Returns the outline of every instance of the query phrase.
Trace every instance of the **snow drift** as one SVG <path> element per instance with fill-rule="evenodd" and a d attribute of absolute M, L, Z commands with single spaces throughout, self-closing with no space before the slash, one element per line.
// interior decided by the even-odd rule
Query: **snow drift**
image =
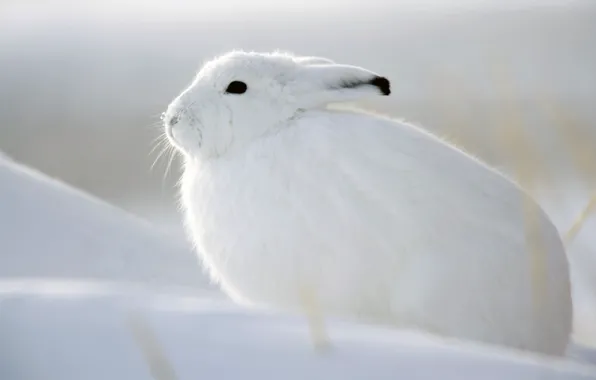
<path fill-rule="evenodd" d="M 311 379 L 459 379 L 508 380 L 547 379 L 596 379 L 596 368 L 577 363 L 452 341 L 448 342 L 418 332 L 391 330 L 351 324 L 344 321 L 328 321 L 328 334 L 331 340 L 331 348 L 323 353 L 313 350 L 306 324 L 303 317 L 254 310 L 248 311 L 221 299 L 138 289 L 96 283 L 11 281 L 0 284 L 0 378 L 15 380 L 26 379 L 35 380 L 58 379 L 62 380 L 145 379 L 169 380 L 180 379 Z"/>
<path fill-rule="evenodd" d="M 188 286 L 203 288 L 209 284 L 202 272 L 198 259 L 189 246 L 179 243 L 148 223 L 125 212 L 27 167 L 0 156 L 0 277 L 69 277 L 140 282 L 159 285 Z"/>

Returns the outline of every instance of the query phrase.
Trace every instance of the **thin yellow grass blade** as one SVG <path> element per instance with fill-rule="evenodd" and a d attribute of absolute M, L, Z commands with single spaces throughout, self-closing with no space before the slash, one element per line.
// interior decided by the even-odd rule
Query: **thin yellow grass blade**
<path fill-rule="evenodd" d="M 589 201 L 587 205 L 580 214 L 575 220 L 571 227 L 565 235 L 564 237 L 564 241 L 567 246 L 571 244 L 583 226 L 585 222 L 592 214 L 596 212 L 596 194 L 594 194 Z"/>
<path fill-rule="evenodd" d="M 579 171 L 580 177 L 592 179 L 596 171 L 594 164 L 596 161 L 596 150 L 593 146 L 593 139 L 584 135 L 588 128 L 581 128 L 580 123 L 561 107 L 558 102 L 553 101 L 544 94 L 543 106 L 555 121 L 555 125 L 558 129 L 559 134 L 562 138 L 563 143 L 567 146 L 573 165 Z M 588 201 L 587 205 L 576 218 L 572 225 L 564 235 L 564 242 L 568 247 L 576 237 L 585 222 L 596 210 L 596 192 Z"/>
<path fill-rule="evenodd" d="M 166 356 L 162 346 L 150 326 L 140 312 L 134 312 L 129 313 L 128 326 L 132 334 L 135 341 L 138 345 L 149 367 L 150 373 L 155 380 L 177 380 L 178 378 L 173 367 Z"/>
<path fill-rule="evenodd" d="M 326 352 L 330 350 L 331 346 L 330 340 L 326 330 L 323 313 L 315 290 L 311 287 L 306 286 L 302 288 L 300 296 L 303 309 L 306 315 L 311 337 L 315 350 L 320 353 Z"/>
<path fill-rule="evenodd" d="M 519 116 L 519 112 L 511 101 L 513 92 L 513 88 L 503 64 L 497 70 L 496 78 L 505 103 L 506 108 L 502 114 L 501 127 L 496 130 L 496 140 L 503 152 L 506 152 L 514 158 L 510 163 L 510 167 L 518 184 L 527 192 L 524 196 L 523 209 L 526 239 L 530 256 L 532 284 L 537 310 L 541 310 L 541 305 L 546 296 L 545 292 L 546 286 L 546 264 L 544 244 L 539 227 L 539 215 L 530 194 L 534 194 L 537 174 L 545 174 L 544 169 L 537 164 L 538 154 L 530 145 L 524 131 L 524 125 Z"/>

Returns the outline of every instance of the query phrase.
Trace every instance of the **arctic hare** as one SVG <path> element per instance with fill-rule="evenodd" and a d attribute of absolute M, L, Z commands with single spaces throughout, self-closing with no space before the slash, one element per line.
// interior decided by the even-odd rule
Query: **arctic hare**
<path fill-rule="evenodd" d="M 572 313 L 567 258 L 557 231 L 536 203 L 532 206 L 540 217 L 540 227 L 545 246 L 544 297 L 537 303 L 532 288 L 530 249 L 526 244 L 522 206 L 525 194 L 511 181 L 470 156 L 415 126 L 371 114 L 328 109 L 327 104 L 390 94 L 389 80 L 371 71 L 318 57 L 301 57 L 279 52 L 267 53 L 232 51 L 205 63 L 190 86 L 171 103 L 163 115 L 167 138 L 183 154 L 185 162 L 181 185 L 181 198 L 187 229 L 209 274 L 231 298 L 242 304 L 301 310 L 301 292 L 307 288 L 314 289 L 324 313 L 403 328 L 421 329 L 441 335 L 557 355 L 563 355 L 570 335 Z"/>

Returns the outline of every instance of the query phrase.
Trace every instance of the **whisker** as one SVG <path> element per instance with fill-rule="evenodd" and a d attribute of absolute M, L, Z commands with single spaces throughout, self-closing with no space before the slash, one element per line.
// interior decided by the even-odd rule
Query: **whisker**
<path fill-rule="evenodd" d="M 153 163 L 152 164 L 150 168 L 150 170 L 153 170 L 155 165 L 158 161 L 169 148 L 169 146 L 167 145 L 165 146 L 164 146 L 157 156 Z"/>
<path fill-rule="evenodd" d="M 153 154 L 154 151 L 161 146 L 165 147 L 163 148 L 165 149 L 169 144 L 169 140 L 168 142 L 167 135 L 166 137 L 164 133 L 162 136 L 158 136 L 152 143 L 154 145 L 152 149 L 150 150 L 149 155 Z"/>
<path fill-rule="evenodd" d="M 170 150 L 170 159 L 169 159 L 163 179 L 164 183 L 171 167 L 173 161 L 176 155 L 176 151 L 173 147 L 169 146 Z"/>
<path fill-rule="evenodd" d="M 158 141 L 154 141 L 153 144 L 153 149 L 152 147 L 148 154 L 149 156 L 152 155 L 155 150 L 160 147 L 163 142 L 162 140 Z"/>
<path fill-rule="evenodd" d="M 159 120 L 158 121 L 152 122 L 146 125 L 146 128 L 152 129 L 157 128 L 161 129 L 162 127 L 163 129 L 163 122 Z"/>
<path fill-rule="evenodd" d="M 149 156 L 153 154 L 157 149 L 157 148 L 161 147 L 165 147 L 165 143 L 166 144 L 168 143 L 164 140 L 158 140 L 160 141 L 156 141 L 153 145 L 153 149 L 152 147 L 148 154 Z"/>
<path fill-rule="evenodd" d="M 151 118 L 161 118 L 163 116 L 164 112 L 162 112 L 164 111 L 153 114 L 150 115 Z"/>

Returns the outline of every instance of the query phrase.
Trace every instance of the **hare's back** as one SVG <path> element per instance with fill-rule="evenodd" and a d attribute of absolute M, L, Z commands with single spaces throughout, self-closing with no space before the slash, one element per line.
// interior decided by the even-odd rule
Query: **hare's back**
<path fill-rule="evenodd" d="M 319 161 L 318 167 L 324 168 L 326 160 L 337 169 L 356 182 L 354 185 L 369 189 L 369 195 L 388 204 L 395 204 L 402 215 L 405 211 L 410 219 L 418 215 L 424 219 L 458 221 L 465 224 L 470 223 L 490 226 L 491 230 L 502 231 L 514 236 L 523 222 L 522 205 L 527 207 L 544 219 L 545 215 L 536 203 L 531 199 L 513 182 L 473 157 L 418 128 L 389 119 L 362 114 L 338 113 L 326 118 L 314 118 L 317 122 L 304 121 L 301 136 L 293 143 L 299 157 L 302 143 L 309 152 L 310 159 Z"/>
<path fill-rule="evenodd" d="M 539 205 L 511 180 L 469 155 L 418 128 L 389 119 L 362 114 L 338 113 L 325 117 L 312 116 L 316 122 L 304 122 L 300 137 L 293 142 L 297 155 L 305 149 L 312 166 L 321 173 L 319 181 L 323 183 L 333 170 L 340 173 L 335 181 L 341 183 L 339 193 L 358 188 L 358 195 L 345 196 L 346 208 L 370 207 L 374 204 L 391 218 L 394 225 L 402 229 L 404 235 L 412 239 L 412 247 L 417 246 L 423 241 L 427 249 L 464 256 L 471 260 L 479 260 L 489 267 L 492 261 L 517 265 L 522 271 L 528 255 L 526 236 L 527 221 L 533 221 L 546 245 L 545 252 L 560 264 L 565 255 L 558 232 Z M 356 196 L 363 197 L 363 202 L 354 202 Z"/>
<path fill-rule="evenodd" d="M 511 333 L 520 337 L 535 331 L 552 330 L 552 334 L 543 338 L 565 340 L 569 329 L 571 314 L 568 265 L 564 248 L 557 230 L 538 204 L 513 182 L 473 157 L 414 127 L 391 120 L 360 115 L 338 114 L 335 122 L 327 121 L 316 126 L 318 139 L 313 137 L 320 161 L 334 162 L 339 172 L 344 173 L 344 188 L 358 188 L 363 201 L 350 206 L 347 196 L 345 207 L 363 208 L 354 213 L 373 214 L 368 209 L 372 203 L 389 216 L 394 235 L 386 237 L 403 251 L 411 253 L 408 275 L 401 274 L 399 287 L 407 294 L 414 288 L 424 289 L 432 277 L 437 291 L 429 291 L 426 303 L 438 306 L 437 313 L 455 312 L 452 316 L 444 314 L 444 320 L 462 318 L 457 309 L 449 307 L 455 301 L 485 315 L 471 321 L 491 320 L 512 327 Z M 532 318 L 536 285 L 540 285 L 543 318 Z M 495 315 L 496 310 L 512 310 L 509 315 Z M 418 294 L 416 303 L 423 304 L 424 295 Z M 470 289 L 474 290 L 483 297 L 471 297 Z"/>

